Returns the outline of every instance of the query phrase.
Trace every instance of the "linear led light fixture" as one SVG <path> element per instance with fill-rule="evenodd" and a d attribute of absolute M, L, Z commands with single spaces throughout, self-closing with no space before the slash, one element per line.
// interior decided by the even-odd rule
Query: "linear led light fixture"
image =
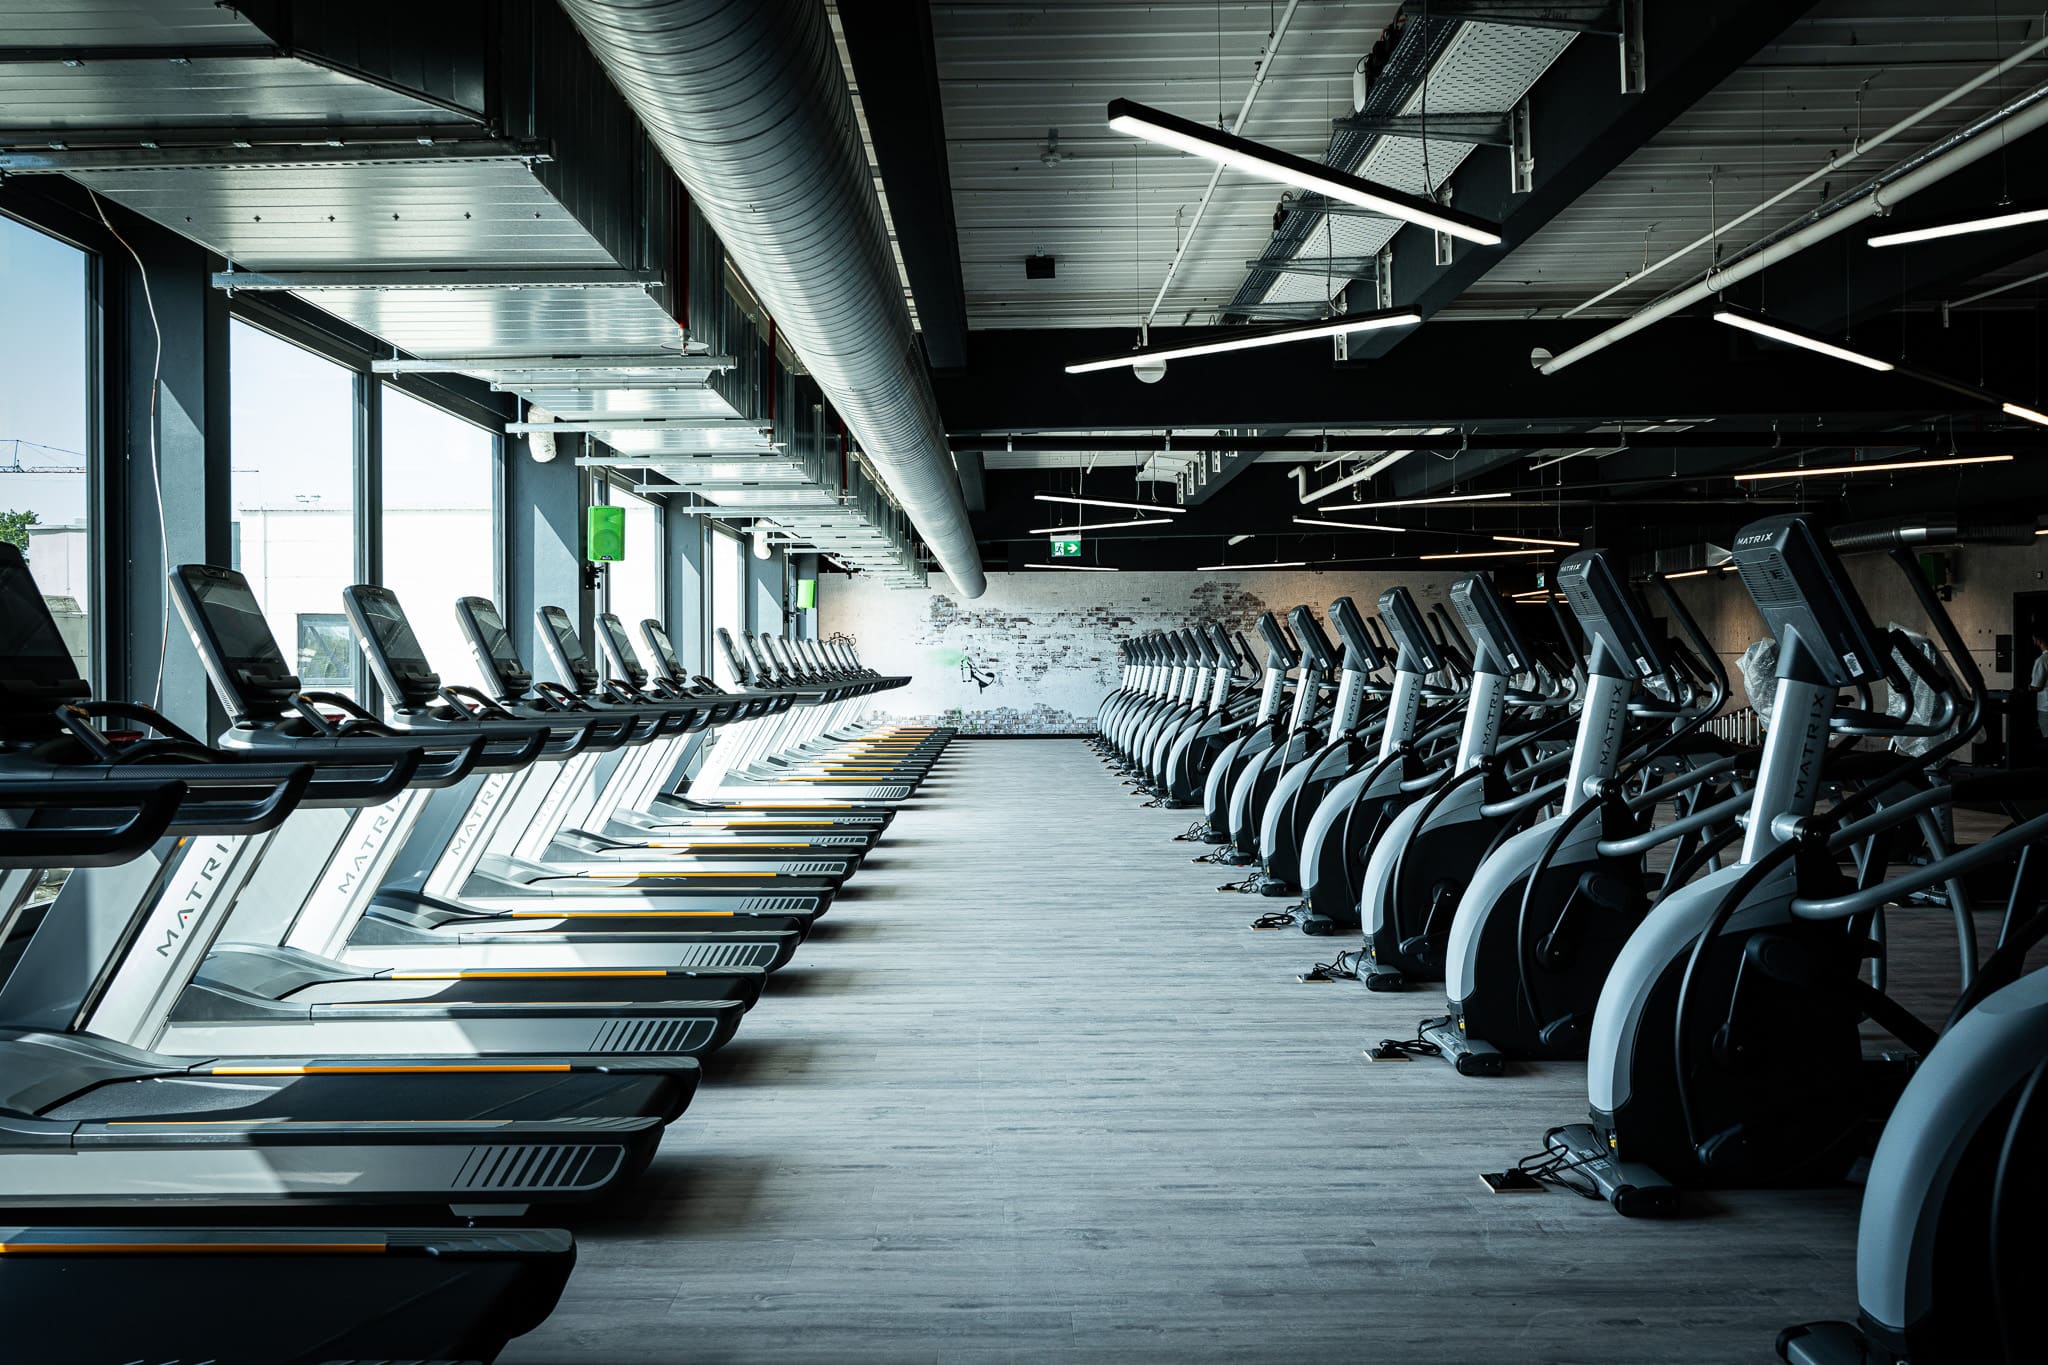
<path fill-rule="evenodd" d="M 1393 218 L 1415 223 L 1486 247 L 1502 243 L 1498 225 L 1411 194 L 1131 101 L 1117 98 L 1106 107 L 1110 129 L 1209 160 L 1262 179 L 1289 185 Z"/>
<path fill-rule="evenodd" d="M 1685 579 L 1706 576 L 1716 574 L 1722 571 L 1722 566 L 1716 566 L 1670 573 L 1661 576 L 1668 580 Z"/>
<path fill-rule="evenodd" d="M 1196 571 L 1204 572 L 1292 568 L 1308 567 L 1306 561 L 1280 561 L 1276 562 L 1240 564 L 1223 564 L 1207 566 L 1198 566 Z"/>
<path fill-rule="evenodd" d="M 1429 497 L 1346 504 L 1339 506 L 1322 509 L 1331 513 L 1373 510 L 1379 509 L 1452 504 L 1507 499 L 1513 496 L 1509 491 Z"/>
<path fill-rule="evenodd" d="M 1369 523 L 1349 523 L 1308 517 L 1296 516 L 1291 519 L 1295 524 L 1329 527 L 1350 530 L 1365 530 L 1398 533 L 1405 533 L 1410 528 Z"/>
<path fill-rule="evenodd" d="M 1998 211 L 1874 235 L 1867 238 L 1867 245 L 1874 248 L 1893 246 L 2048 222 L 2048 206 L 2036 205 L 2022 207 L 2004 206 Z"/>
<path fill-rule="evenodd" d="M 2011 453 L 1985 456 L 1954 457 L 1926 460 L 1875 462 L 1814 468 L 1743 473 L 1732 476 L 1737 481 L 1745 482 L 1839 475 L 1850 475 L 1893 471 L 2008 462 L 2015 458 Z"/>
<path fill-rule="evenodd" d="M 1164 348 L 1131 351 L 1125 354 L 1069 364 L 1064 372 L 1076 374 L 1259 348 L 1352 333 L 1418 325 L 1424 320 L 1419 313 L 1406 309 L 1341 317 L 1307 325 L 1265 329 L 1237 328 L 1206 341 Z"/>
<path fill-rule="evenodd" d="M 1072 526 L 1058 526 L 1032 529 L 1026 533 L 1035 535 L 1050 534 L 1173 524 L 1169 518 L 1143 518 L 1119 522 L 1085 523 Z"/>
<path fill-rule="evenodd" d="M 1025 568 L 1097 572 L 1113 572 L 1120 571 L 1114 566 L 1033 562 L 1024 564 Z"/>
<path fill-rule="evenodd" d="M 1183 515 L 1188 509 L 1181 507 L 1087 498 L 1076 496 L 1044 494 L 1035 494 L 1036 500 L 1086 506 L 1116 508 L 1155 514 Z"/>
<path fill-rule="evenodd" d="M 1581 542 L 1539 538 L 1527 536 L 1495 534 L 1491 537 L 1495 542 L 1562 548 L 1579 548 Z"/>
<path fill-rule="evenodd" d="M 2048 414 L 2008 401 L 2003 401 L 2001 405 L 2002 411 L 2008 415 L 2048 427 Z"/>
<path fill-rule="evenodd" d="M 1496 550 L 1429 554 L 1419 555 L 1421 561 L 1439 561 L 1464 560 L 1500 557 L 1539 556 L 1551 554 L 1550 550 L 1540 549 L 1504 549 Z"/>
<path fill-rule="evenodd" d="M 1717 322 L 1804 349 L 1880 372 L 1890 372 L 1897 368 L 1893 363 L 1837 345 L 1808 332 L 1764 319 L 1755 315 L 1722 307 L 1713 313 L 1713 319 Z"/>
<path fill-rule="evenodd" d="M 1226 541 L 1227 547 L 1233 547 L 1238 544 L 1253 538 L 1250 533 L 1234 535 Z"/>

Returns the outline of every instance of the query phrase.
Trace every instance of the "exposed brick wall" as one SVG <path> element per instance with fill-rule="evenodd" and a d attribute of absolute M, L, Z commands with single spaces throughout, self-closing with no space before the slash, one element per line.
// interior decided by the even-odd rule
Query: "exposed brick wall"
<path fill-rule="evenodd" d="M 1330 601 L 1349 593 L 1367 611 L 1386 588 L 1404 581 L 1423 603 L 1442 599 L 1453 574 L 1279 571 L 1247 573 L 1089 573 L 1036 572 L 990 573 L 985 596 L 968 602 L 955 596 L 943 576 L 935 574 L 929 591 L 890 590 L 862 577 L 820 575 L 820 631 L 852 636 L 866 661 L 883 671 L 910 674 L 914 684 L 877 700 L 904 723 L 955 725 L 972 734 L 1061 734 L 1090 732 L 1101 699 L 1119 683 L 1116 641 L 1156 629 L 1183 627 L 1213 619 L 1244 632 L 1262 658 L 1263 648 L 1252 628 L 1258 613 L 1307 603 L 1322 617 Z M 970 668 L 988 682 L 984 688 L 969 675 Z"/>

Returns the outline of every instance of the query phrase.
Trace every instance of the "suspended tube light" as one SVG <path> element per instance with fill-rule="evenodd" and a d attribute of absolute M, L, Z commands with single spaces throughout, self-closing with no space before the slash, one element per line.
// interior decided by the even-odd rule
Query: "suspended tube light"
<path fill-rule="evenodd" d="M 2009 462 L 2015 458 L 2011 453 L 1987 456 L 1953 457 L 1925 460 L 1875 462 L 1825 467 L 1742 473 L 1732 476 L 1736 481 L 1745 482 L 1841 475 L 1847 475 Z"/>
<path fill-rule="evenodd" d="M 1867 240 L 1867 245 L 1874 248 L 1889 247 L 2048 222 L 2048 206 L 2036 204 L 2024 206 L 2003 205 L 1990 212 L 1872 235 Z"/>
<path fill-rule="evenodd" d="M 1142 518 L 1119 522 L 1085 523 L 1068 526 L 1056 526 L 1030 529 L 1027 534 L 1035 535 L 1069 533 L 1107 529 L 1116 529 L 1173 524 L 1169 518 Z"/>
<path fill-rule="evenodd" d="M 1349 530 L 1374 531 L 1397 533 L 1406 533 L 1410 528 L 1369 523 L 1350 523 L 1300 516 L 1296 516 L 1291 519 L 1296 524 L 1327 527 Z"/>
<path fill-rule="evenodd" d="M 1421 561 L 1446 561 L 1480 559 L 1487 558 L 1550 555 L 1551 551 L 1543 549 L 1503 549 L 1495 550 L 1428 554 L 1419 555 Z"/>
<path fill-rule="evenodd" d="M 1310 325 L 1265 329 L 1234 329 L 1211 340 L 1172 347 L 1144 350 L 1071 364 L 1064 367 L 1070 375 L 1273 346 L 1345 334 L 1417 325 L 1424 319 L 1412 310 L 1394 310 L 1386 312 L 1352 315 Z"/>
<path fill-rule="evenodd" d="M 1040 493 L 1035 495 L 1036 500 L 1076 505 L 1131 510 L 1155 514 L 1184 515 L 1187 508 L 1144 503 L 1126 502 L 1065 495 L 1057 495 Z"/>
<path fill-rule="evenodd" d="M 1897 368 L 1894 363 L 1837 345 L 1811 333 L 1735 309 L 1721 307 L 1712 314 L 1714 321 L 1784 343 L 1879 372 L 1890 372 Z"/>
<path fill-rule="evenodd" d="M 1347 504 L 1321 509 L 1330 514 L 1391 508 L 1456 504 L 1470 502 L 1508 499 L 1513 496 L 1509 491 L 1427 497 Z"/>
<path fill-rule="evenodd" d="M 1512 535 L 1497 534 L 1492 536 L 1493 541 L 1504 543 L 1578 549 L 1581 542 Z"/>
<path fill-rule="evenodd" d="M 1107 106 L 1108 125 L 1112 130 L 1215 162 L 1261 179 L 1289 185 L 1390 217 L 1423 226 L 1479 245 L 1492 246 L 1502 243 L 1498 225 L 1470 214 L 1458 212 L 1425 197 L 1410 194 L 1129 100 L 1117 99 Z"/>
<path fill-rule="evenodd" d="M 1096 572 L 1115 572 L 1120 570 L 1114 566 L 1109 566 L 1039 562 L 1025 563 L 1024 568 Z"/>
<path fill-rule="evenodd" d="M 1198 572 L 1232 571 L 1307 567 L 1307 561 L 1280 561 L 1276 562 L 1241 564 L 1224 564 L 1196 567 Z"/>

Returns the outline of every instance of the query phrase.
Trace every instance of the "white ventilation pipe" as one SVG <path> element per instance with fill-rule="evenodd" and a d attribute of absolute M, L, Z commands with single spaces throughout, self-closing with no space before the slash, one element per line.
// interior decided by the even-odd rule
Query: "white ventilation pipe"
<path fill-rule="evenodd" d="M 2048 85 L 2041 85 L 1851 192 L 1838 207 L 1818 211 L 1810 220 L 1785 230 L 1725 266 L 1713 268 L 1693 284 L 1652 303 L 1625 320 L 1544 363 L 1538 371 L 1548 376 L 1693 306 L 1799 252 L 1890 211 L 1907 198 L 1998 151 L 2010 142 L 2048 125 Z"/>
<path fill-rule="evenodd" d="M 1624 289 L 1632 287 L 1701 248 L 1711 244 L 1749 220 L 1838 171 L 2030 59 L 2048 49 L 2048 37 L 2043 37 L 1990 68 L 1985 69 L 1944 95 L 1898 121 L 1876 135 L 1828 161 L 1817 170 L 1663 258 L 1568 310 L 1563 317 L 1572 318 Z"/>

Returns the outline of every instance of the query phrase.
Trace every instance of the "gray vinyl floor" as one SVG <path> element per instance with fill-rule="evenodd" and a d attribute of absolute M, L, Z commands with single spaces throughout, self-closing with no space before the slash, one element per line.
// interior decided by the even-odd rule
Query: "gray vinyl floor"
<path fill-rule="evenodd" d="M 580 1225 L 581 1261 L 558 1312 L 503 1357 L 520 1365 L 689 1361 L 982 1361 L 1767 1362 L 1779 1327 L 1818 1316 L 1852 1316 L 1856 1190 L 1715 1196 L 1684 1221 L 1639 1224 L 1565 1193 L 1491 1196 L 1476 1177 L 1538 1147 L 1545 1127 L 1584 1115 L 1581 1069 L 1564 1064 L 1493 1081 L 1460 1078 L 1438 1063 L 1368 1064 L 1362 1046 L 1411 1028 L 1431 1000 L 1293 980 L 1332 943 L 1245 928 L 1265 902 L 1215 892 L 1224 870 L 1190 863 L 1195 846 L 1170 842 L 1188 814 L 1141 808 L 1082 743 L 1070 741 L 958 741 L 887 840 L 721 1056 L 632 1201 Z"/>

